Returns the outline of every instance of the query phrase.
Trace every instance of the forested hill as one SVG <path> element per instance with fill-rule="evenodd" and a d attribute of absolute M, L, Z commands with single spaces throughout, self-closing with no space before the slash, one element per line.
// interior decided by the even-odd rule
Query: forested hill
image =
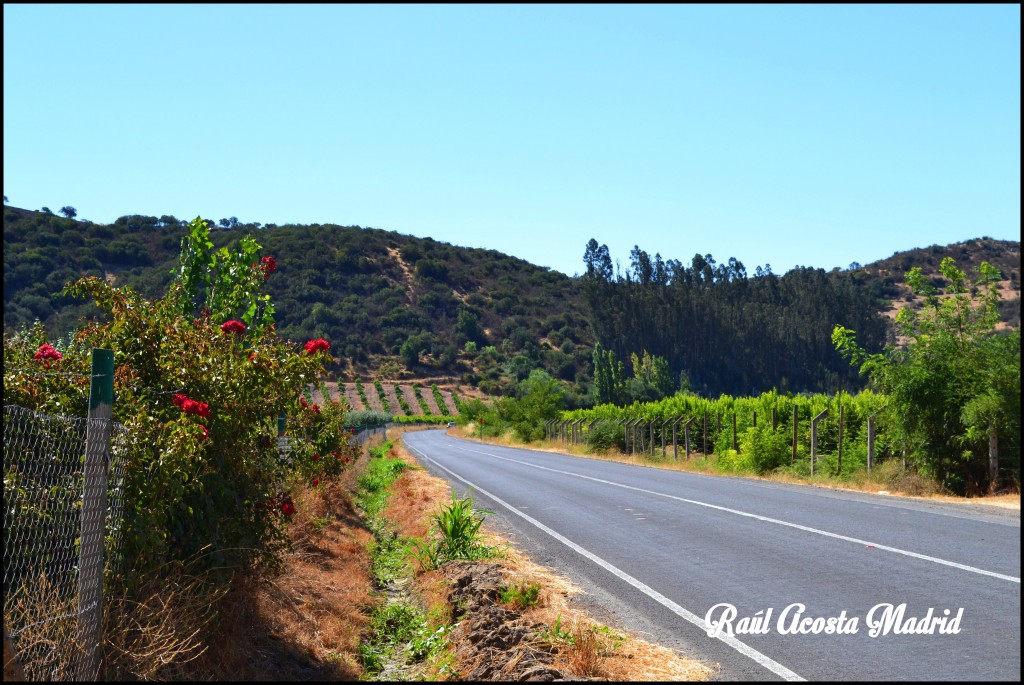
<path fill-rule="evenodd" d="M 322 337 L 331 342 L 333 354 L 342 362 L 334 371 L 350 379 L 381 374 L 386 378 L 453 376 L 498 395 L 539 366 L 565 381 L 585 380 L 590 371 L 592 339 L 573 278 L 491 250 L 466 248 L 383 230 L 332 225 L 245 225 L 226 220 L 210 236 L 217 248 L 251 233 L 262 246 L 262 254 L 276 257 L 278 268 L 266 284 L 276 306 L 277 330 L 282 336 L 299 341 Z M 178 262 L 181 239 L 187 233 L 183 222 L 172 216 L 123 216 L 109 226 L 74 220 L 47 213 L 5 207 L 4 238 L 4 328 L 9 331 L 39 318 L 55 336 L 73 329 L 80 317 L 95 315 L 94 307 L 59 295 L 65 283 L 85 275 L 104 277 L 119 285 L 130 285 L 150 298 L 163 293 Z"/>
<path fill-rule="evenodd" d="M 831 329 L 838 323 L 856 330 L 863 345 L 881 346 L 888 324 L 879 314 L 907 296 L 898 285 L 909 266 L 935 267 L 947 253 L 969 272 L 979 258 L 990 261 L 1008 276 L 1007 287 L 1016 304 L 1008 306 L 1006 318 L 1019 324 L 1019 243 L 981 239 L 960 245 L 907 251 L 872 265 L 840 271 L 799 267 L 784 275 L 748 274 L 736 260 L 717 264 L 709 254 L 684 264 L 634 250 L 630 271 L 615 278 L 603 275 L 599 246 L 580 246 L 582 278 L 573 278 L 494 251 L 460 247 L 385 230 L 329 225 L 258 226 L 225 219 L 211 237 L 219 247 L 250 233 L 279 264 L 267 287 L 277 307 L 278 332 L 294 341 L 322 337 L 331 341 L 339 376 L 399 378 L 452 377 L 492 394 L 507 393 L 535 367 L 574 385 L 581 403 L 593 382 L 593 346 L 597 339 L 631 370 L 630 354 L 647 352 L 667 358 L 675 386 L 682 376 L 699 392 L 743 394 L 762 389 L 825 391 L 857 386 L 861 381 L 830 345 Z M 96 315 L 92 305 L 59 295 L 65 284 L 85 274 L 102 277 L 155 298 L 165 289 L 177 264 L 184 222 L 170 216 L 124 216 L 108 226 L 7 206 L 4 225 L 4 325 L 7 332 L 40 318 L 54 338 L 73 329 L 81 317 Z M 631 398 L 642 399 L 651 392 L 650 382 L 630 385 Z"/>

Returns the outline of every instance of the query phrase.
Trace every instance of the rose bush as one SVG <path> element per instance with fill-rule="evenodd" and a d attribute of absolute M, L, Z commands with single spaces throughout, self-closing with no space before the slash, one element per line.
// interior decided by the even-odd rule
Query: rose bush
<path fill-rule="evenodd" d="M 337 475 L 356 456 L 343 428 L 344 405 L 332 403 L 321 412 L 299 407 L 300 392 L 324 373 L 324 362 L 332 361 L 327 340 L 310 341 L 301 352 L 274 332 L 272 302 L 259 289 L 278 266 L 274 258 L 256 258 L 260 246 L 250 237 L 241 238 L 238 250 L 213 250 L 206 223 L 197 217 L 182 242 L 181 267 L 165 296 L 150 302 L 129 287 L 116 287 L 96 278 L 84 278 L 66 287 L 66 294 L 93 299 L 107 319 L 84 324 L 69 341 L 50 346 L 41 325 L 4 338 L 4 401 L 40 411 L 78 416 L 87 415 L 91 347 L 111 349 L 115 355 L 114 418 L 126 426 L 124 439 L 116 445 L 115 458 L 124 459 L 123 573 L 127 585 L 169 561 L 199 557 L 208 568 L 234 569 L 261 562 L 273 563 L 285 540 L 284 527 L 295 508 L 289 493 L 299 477 L 307 483 Z M 294 417 L 293 460 L 282 459 L 276 444 L 277 418 L 282 412 Z"/>

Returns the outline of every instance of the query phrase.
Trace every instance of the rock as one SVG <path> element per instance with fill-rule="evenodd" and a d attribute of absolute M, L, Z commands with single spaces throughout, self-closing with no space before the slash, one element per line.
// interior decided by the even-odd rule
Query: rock
<path fill-rule="evenodd" d="M 467 681 L 531 681 L 546 682 L 578 679 L 552 667 L 553 654 L 537 641 L 537 636 L 546 627 L 538 623 L 527 623 L 519 613 L 501 605 L 498 599 L 503 580 L 499 566 L 494 564 L 458 561 L 445 564 L 442 570 L 451 582 L 448 599 L 453 621 L 459 622 L 452 636 L 454 642 L 462 644 L 458 651 L 463 664 L 474 664 L 464 676 Z"/>

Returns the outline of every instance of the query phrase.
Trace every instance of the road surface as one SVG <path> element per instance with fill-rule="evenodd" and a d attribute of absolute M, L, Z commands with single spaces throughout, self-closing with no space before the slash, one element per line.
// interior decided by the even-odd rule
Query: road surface
<path fill-rule="evenodd" d="M 486 521 L 539 563 L 554 569 L 583 587 L 590 613 L 686 655 L 721 666 L 717 680 L 1020 680 L 1020 511 L 983 512 L 976 507 L 671 471 L 482 443 L 452 437 L 440 430 L 405 433 L 404 444 L 428 471 L 451 482 L 461 497 L 469 492 L 477 507 L 494 511 Z"/>

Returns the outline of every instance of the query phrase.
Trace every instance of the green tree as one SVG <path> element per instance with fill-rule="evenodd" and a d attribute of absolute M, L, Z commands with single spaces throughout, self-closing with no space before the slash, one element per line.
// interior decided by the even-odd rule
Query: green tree
<path fill-rule="evenodd" d="M 592 354 L 594 367 L 594 385 L 595 403 L 600 404 L 617 404 L 621 402 L 624 394 L 624 366 L 622 362 L 617 360 L 612 350 L 604 350 L 599 341 L 595 346 Z"/>
<path fill-rule="evenodd" d="M 545 421 L 557 418 L 565 405 L 565 391 L 561 384 L 543 369 L 535 369 L 518 385 L 516 398 L 503 398 L 498 401 L 497 408 L 502 420 L 509 423 L 517 437 L 528 443 L 544 437 L 544 425 Z"/>
<path fill-rule="evenodd" d="M 662 357 L 649 354 L 645 349 L 641 357 L 634 353 L 631 355 L 634 377 L 643 386 L 650 389 L 654 401 L 672 395 L 677 389 L 673 375 L 666 360 Z"/>
<path fill-rule="evenodd" d="M 939 268 L 947 284 L 944 294 L 928 281 L 917 266 L 904 275 L 915 294 L 925 298 L 921 314 L 905 307 L 896 318 L 897 332 L 906 344 L 887 347 L 883 353 L 868 354 L 856 344 L 854 331 L 836 325 L 832 335 L 833 345 L 882 391 L 890 396 L 894 423 L 899 427 L 904 444 L 916 463 L 954 492 L 970 494 L 998 486 L 1000 445 L 1005 448 L 1006 464 L 1019 482 L 1020 469 L 1019 448 L 1020 361 L 1019 329 L 1011 334 L 997 334 L 999 293 L 996 286 L 1001 274 L 987 262 L 982 262 L 973 285 L 950 257 L 944 259 Z M 978 292 L 977 300 L 972 302 L 971 291 Z"/>
<path fill-rule="evenodd" d="M 431 334 L 425 332 L 420 334 L 415 334 L 408 336 L 399 349 L 399 354 L 408 369 L 412 371 L 419 362 L 421 353 L 429 347 Z"/>
<path fill-rule="evenodd" d="M 74 219 L 77 215 L 77 211 L 74 207 L 70 206 L 64 206 L 59 210 L 66 218 L 70 219 Z"/>

